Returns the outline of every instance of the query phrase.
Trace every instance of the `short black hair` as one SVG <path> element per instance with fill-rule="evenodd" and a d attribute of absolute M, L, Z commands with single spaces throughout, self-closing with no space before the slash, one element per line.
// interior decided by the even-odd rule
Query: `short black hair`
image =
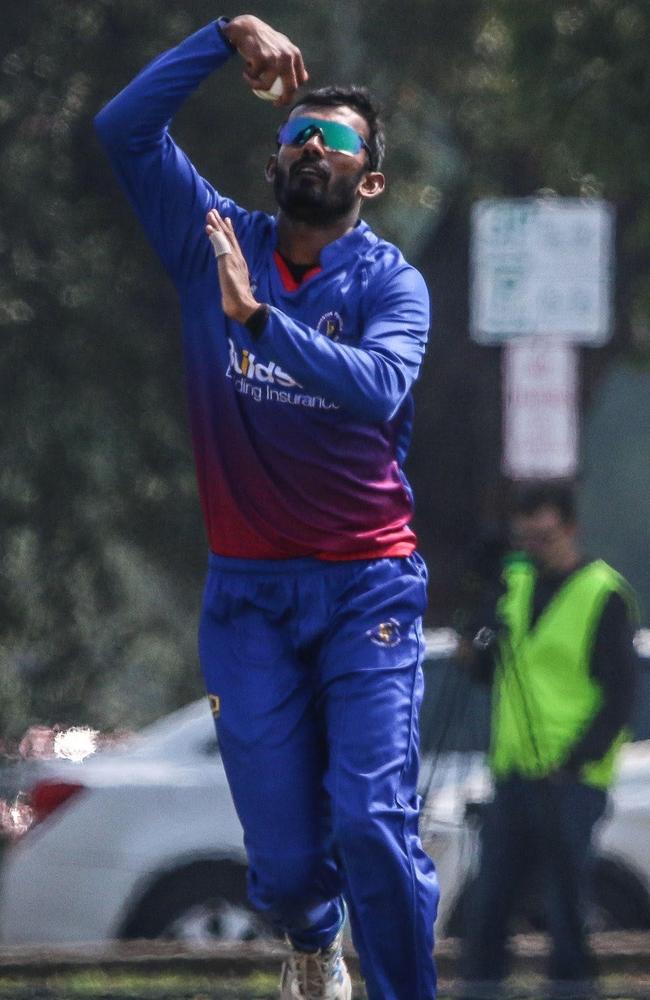
<path fill-rule="evenodd" d="M 383 162 L 386 143 L 384 126 L 381 116 L 381 109 L 366 87 L 353 85 L 345 86 L 333 85 L 310 91 L 302 96 L 290 107 L 290 113 L 301 106 L 326 107 L 334 107 L 343 106 L 350 107 L 364 118 L 368 125 L 369 131 L 368 145 L 370 150 L 369 159 L 371 169 L 379 170 Z"/>
<path fill-rule="evenodd" d="M 535 514 L 543 507 L 549 507 L 556 510 L 565 524 L 575 523 L 577 516 L 577 507 L 575 486 L 572 482 L 564 480 L 540 481 L 521 485 L 515 493 L 512 505 L 513 513 L 528 516 Z"/>

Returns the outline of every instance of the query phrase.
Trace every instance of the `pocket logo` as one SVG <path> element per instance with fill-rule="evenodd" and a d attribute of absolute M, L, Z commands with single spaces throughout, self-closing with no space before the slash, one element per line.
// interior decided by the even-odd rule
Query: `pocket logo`
<path fill-rule="evenodd" d="M 401 641 L 401 636 L 398 622 L 394 619 L 390 619 L 377 625 L 375 628 L 368 630 L 367 635 L 373 643 L 380 646 L 391 647 L 398 645 Z"/>

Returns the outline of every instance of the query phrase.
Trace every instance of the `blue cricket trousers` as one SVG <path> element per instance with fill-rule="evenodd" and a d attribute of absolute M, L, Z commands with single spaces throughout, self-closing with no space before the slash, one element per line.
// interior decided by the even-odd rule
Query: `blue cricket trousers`
<path fill-rule="evenodd" d="M 260 561 L 211 556 L 200 627 L 200 655 L 208 693 L 219 697 L 218 738 L 226 772 L 244 832 L 249 864 L 249 895 L 253 905 L 269 917 L 299 947 L 311 951 L 330 944 L 342 924 L 345 900 L 369 1000 L 434 1000 L 433 928 L 439 894 L 434 868 L 418 838 L 418 714 L 423 690 L 421 617 L 426 601 L 426 570 L 418 554 L 406 558 L 330 563 L 307 558 L 282 561 Z"/>

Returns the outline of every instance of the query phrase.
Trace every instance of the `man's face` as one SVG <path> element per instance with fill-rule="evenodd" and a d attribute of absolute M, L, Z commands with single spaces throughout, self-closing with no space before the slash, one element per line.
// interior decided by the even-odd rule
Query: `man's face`
<path fill-rule="evenodd" d="M 577 559 L 576 540 L 576 525 L 572 522 L 565 522 L 559 512 L 553 506 L 544 506 L 531 514 L 519 514 L 514 516 L 512 523 L 512 533 L 514 545 L 528 554 L 542 572 L 552 573 L 565 571 Z"/>
<path fill-rule="evenodd" d="M 353 155 L 325 149 L 320 135 L 315 134 L 302 146 L 282 145 L 273 163 L 272 176 L 275 197 L 282 211 L 291 218 L 314 225 L 327 225 L 350 213 L 355 207 L 360 197 L 359 186 L 370 169 L 366 148 Z M 350 126 L 367 141 L 369 136 L 369 128 L 364 118 L 349 107 L 316 107 L 300 106 L 291 113 L 290 119 L 307 116 L 344 123 Z"/>

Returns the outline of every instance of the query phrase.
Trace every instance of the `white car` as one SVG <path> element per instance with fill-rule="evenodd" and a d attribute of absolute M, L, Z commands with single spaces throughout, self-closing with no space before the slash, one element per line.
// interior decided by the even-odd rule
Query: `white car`
<path fill-rule="evenodd" d="M 5 849 L 0 884 L 0 941 L 6 944 L 65 943 L 161 936 L 200 943 L 216 939 L 244 939 L 271 933 L 246 903 L 246 863 L 242 830 L 230 797 L 207 699 L 202 699 L 154 723 L 118 749 L 100 752 L 79 763 L 61 760 L 40 762 L 36 769 L 40 777 L 29 793 L 35 823 Z M 446 656 L 453 647 L 453 638 L 443 631 L 429 637 L 430 657 Z M 450 838 L 449 863 L 455 867 L 456 829 L 449 832 L 442 826 L 440 836 Z"/>
<path fill-rule="evenodd" d="M 248 911 L 238 905 L 245 900 L 245 876 L 242 831 L 232 803 L 218 749 L 207 699 L 188 706 L 154 724 L 117 750 L 99 753 L 82 763 L 60 761 L 41 768 L 41 778 L 30 792 L 36 823 L 5 851 L 0 892 L 0 940 L 4 943 L 74 942 L 163 935 L 185 937 L 206 936 L 211 932 L 198 926 L 201 921 L 214 923 L 214 933 L 229 937 L 248 935 Z"/>
<path fill-rule="evenodd" d="M 607 929 L 612 917 L 618 927 L 626 929 L 650 929 L 650 740 L 627 744 L 622 750 L 619 774 L 612 791 L 611 813 L 600 825 L 597 831 L 597 852 L 595 898 L 597 909 L 594 915 L 595 929 Z"/>
<path fill-rule="evenodd" d="M 217 939 L 247 939 L 271 933 L 250 908 L 246 899 L 246 864 L 242 832 L 226 782 L 207 699 L 202 699 L 156 722 L 120 748 L 98 753 L 79 764 L 68 761 L 45 762 L 31 794 L 36 823 L 5 850 L 0 881 L 0 941 L 5 944 L 59 944 L 145 937 L 167 937 L 200 944 Z M 441 630 L 428 636 L 428 691 L 423 708 L 423 786 L 429 789 L 422 822 L 423 839 L 437 865 L 442 890 L 437 934 L 457 932 L 466 889 L 476 859 L 477 829 L 465 816 L 467 802 L 484 800 L 490 789 L 482 754 L 466 750 L 443 754 L 435 744 L 443 727 L 438 710 L 450 718 L 450 698 L 457 673 L 450 660 L 454 639 Z M 631 746 L 625 753 L 620 779 L 614 792 L 614 813 L 603 826 L 601 840 L 602 859 L 615 889 L 602 899 L 602 925 L 650 927 L 650 744 Z M 462 693 L 452 701 L 466 712 L 468 697 Z"/>

